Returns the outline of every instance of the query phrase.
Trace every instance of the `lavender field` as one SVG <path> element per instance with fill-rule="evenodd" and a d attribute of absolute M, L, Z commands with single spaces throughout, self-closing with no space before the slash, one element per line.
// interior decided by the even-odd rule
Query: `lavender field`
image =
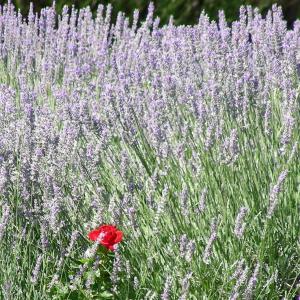
<path fill-rule="evenodd" d="M 78 11 L 65 7 L 61 15 L 57 15 L 54 6 L 42 10 L 40 14 L 34 15 L 32 6 L 27 19 L 19 14 L 10 2 L 0 9 L 0 299 L 13 300 L 70 299 L 74 300 L 111 299 L 213 300 L 224 299 L 298 299 L 300 292 L 300 160 L 299 152 L 300 124 L 300 21 L 296 21 L 292 29 L 288 29 L 280 8 L 275 5 L 264 19 L 256 9 L 241 6 L 239 21 L 227 24 L 224 14 L 220 11 L 218 22 L 210 21 L 203 11 L 196 26 L 175 26 L 171 17 L 168 25 L 160 25 L 151 3 L 146 20 L 139 20 L 138 10 L 131 19 L 120 12 L 114 25 L 111 19 L 112 6 L 99 6 L 95 17 L 88 8 Z M 104 224 L 113 225 L 119 230 L 97 235 L 94 230 Z M 105 237 L 112 245 L 103 243 Z"/>

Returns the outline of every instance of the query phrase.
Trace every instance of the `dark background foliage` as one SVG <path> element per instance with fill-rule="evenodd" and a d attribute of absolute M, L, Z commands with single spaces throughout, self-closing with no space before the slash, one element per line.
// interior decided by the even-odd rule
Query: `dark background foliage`
<path fill-rule="evenodd" d="M 300 17 L 300 0 L 217 0 L 154 0 L 156 11 L 156 15 L 161 18 L 161 23 L 166 23 L 168 20 L 170 15 L 173 15 L 176 24 L 192 24 L 196 23 L 200 14 L 203 9 L 207 12 L 210 17 L 216 19 L 218 10 L 223 9 L 229 22 L 237 19 L 239 8 L 242 5 L 251 5 L 259 8 L 262 13 L 264 13 L 275 3 L 282 6 L 285 18 L 288 22 L 289 26 L 292 26 L 293 21 L 299 17 Z M 95 11 L 99 3 L 103 4 L 112 3 L 114 10 L 114 16 L 115 18 L 118 11 L 122 11 L 131 16 L 134 9 L 138 8 L 142 17 L 146 16 L 149 0 L 72 0 L 56 0 L 56 7 L 59 12 L 64 5 L 75 5 L 75 7 L 80 8 L 90 5 L 93 11 Z M 25 15 L 28 11 L 30 2 L 34 2 L 35 11 L 39 11 L 43 7 L 52 5 L 52 0 L 13 0 L 13 2 Z M 7 1 L 0 0 L 1 5 Z"/>

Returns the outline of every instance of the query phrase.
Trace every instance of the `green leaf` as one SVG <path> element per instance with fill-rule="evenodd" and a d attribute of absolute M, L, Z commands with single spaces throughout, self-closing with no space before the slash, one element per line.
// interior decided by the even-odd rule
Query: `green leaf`
<path fill-rule="evenodd" d="M 90 258 L 82 258 L 77 260 L 79 261 L 79 262 L 83 264 L 92 262 L 94 260 Z"/>
<path fill-rule="evenodd" d="M 113 298 L 113 294 L 107 291 L 105 291 L 103 292 L 98 295 L 102 297 L 101 298 L 105 299 L 109 299 Z"/>

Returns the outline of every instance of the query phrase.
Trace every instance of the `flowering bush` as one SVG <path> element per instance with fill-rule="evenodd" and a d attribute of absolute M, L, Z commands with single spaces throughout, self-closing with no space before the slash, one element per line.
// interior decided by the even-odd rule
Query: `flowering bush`
<path fill-rule="evenodd" d="M 0 231 L 0 298 L 7 299 L 134 299 L 291 299 L 299 293 L 299 175 L 299 46 L 300 22 L 295 22 L 293 29 L 288 31 L 280 7 L 274 6 L 264 19 L 255 8 L 241 7 L 239 20 L 229 25 L 221 11 L 218 22 L 211 21 L 203 12 L 196 26 L 174 26 L 171 18 L 168 25 L 160 26 L 151 3 L 146 20 L 139 22 L 137 10 L 132 21 L 120 12 L 116 24 L 110 24 L 111 6 L 99 6 L 95 18 L 88 7 L 79 11 L 65 8 L 58 17 L 53 6 L 46 9 L 36 16 L 31 8 L 28 19 L 24 19 L 9 2 L 0 9 Z M 116 224 L 116 227 L 96 227 L 100 224 Z M 87 238 L 90 231 L 89 239 L 98 239 L 102 247 Z"/>

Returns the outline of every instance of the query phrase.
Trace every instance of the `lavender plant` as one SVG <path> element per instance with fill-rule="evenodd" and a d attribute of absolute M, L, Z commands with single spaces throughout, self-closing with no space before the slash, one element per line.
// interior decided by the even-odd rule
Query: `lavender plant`
<path fill-rule="evenodd" d="M 34 15 L 32 6 L 26 19 L 9 2 L 0 7 L 0 237 L 0 299 L 156 299 L 291 299 L 300 293 L 299 220 L 300 175 L 299 144 L 299 51 L 300 21 L 295 21 L 292 31 L 287 29 L 280 7 L 273 6 L 264 19 L 255 8 L 241 7 L 239 20 L 228 25 L 223 12 L 219 12 L 219 22 L 211 21 L 203 11 L 196 26 L 174 26 L 171 17 L 168 25 L 160 26 L 152 3 L 146 20 L 140 20 L 136 10 L 132 21 L 120 11 L 115 24 L 111 23 L 112 6 L 99 6 L 94 18 L 88 7 L 80 10 L 64 8 L 61 15 L 55 14 L 55 4 Z M 115 252 L 100 253 L 87 237 L 88 232 L 100 224 L 114 224 L 123 231 L 124 237 Z"/>

